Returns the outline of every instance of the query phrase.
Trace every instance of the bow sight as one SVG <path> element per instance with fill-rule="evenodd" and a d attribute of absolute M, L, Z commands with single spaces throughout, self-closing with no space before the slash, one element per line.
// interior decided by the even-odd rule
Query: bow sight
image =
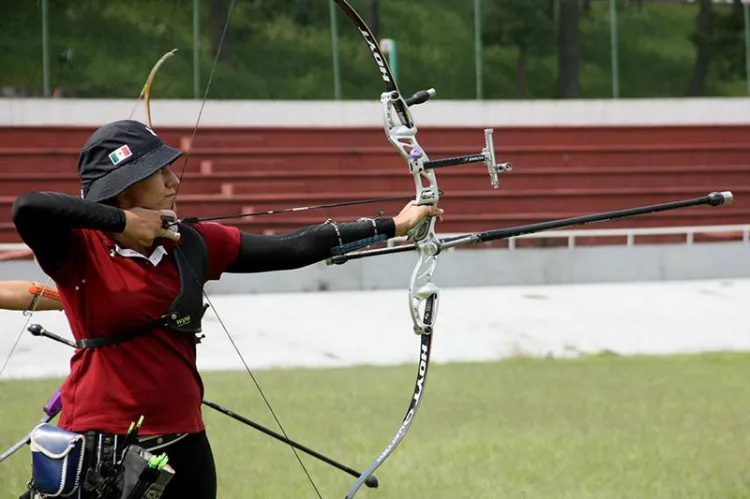
<path fill-rule="evenodd" d="M 494 129 L 487 127 L 484 131 L 485 139 L 485 146 L 481 153 L 445 158 L 434 160 L 419 161 L 420 158 L 424 158 L 424 152 L 420 149 L 412 149 L 405 158 L 408 162 L 412 173 L 439 168 L 477 163 L 483 163 L 487 168 L 493 188 L 497 189 L 499 184 L 499 173 L 512 170 L 511 162 L 496 163 L 496 159 L 493 134 Z M 386 124 L 390 131 L 388 135 L 391 143 L 401 151 L 398 143 L 400 136 L 398 132 L 403 133 L 394 123 L 392 111 L 397 109 L 393 104 L 399 100 L 398 92 L 393 91 L 383 95 L 382 100 L 385 104 Z M 431 88 L 416 93 L 404 101 L 406 106 L 409 107 L 423 103 L 436 94 L 435 88 Z M 403 123 L 408 129 L 413 130 L 412 137 L 416 135 L 417 130 L 412 120 L 407 120 L 411 122 L 411 126 Z"/>

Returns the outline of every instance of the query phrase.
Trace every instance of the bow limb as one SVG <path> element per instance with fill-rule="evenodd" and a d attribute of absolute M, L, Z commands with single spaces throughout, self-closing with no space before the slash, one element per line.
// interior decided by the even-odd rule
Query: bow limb
<path fill-rule="evenodd" d="M 163 55 L 156 63 L 151 70 L 141 91 L 131 114 L 131 119 L 133 115 L 138 102 L 142 97 L 144 101 L 146 119 L 146 123 L 149 128 L 152 128 L 150 104 L 151 88 L 153 84 L 155 77 L 162 65 L 176 53 L 177 49 L 175 48 Z"/>

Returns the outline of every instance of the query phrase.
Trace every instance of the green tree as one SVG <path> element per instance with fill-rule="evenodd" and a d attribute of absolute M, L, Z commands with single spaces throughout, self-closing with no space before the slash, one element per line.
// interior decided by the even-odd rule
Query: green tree
<path fill-rule="evenodd" d="M 695 48 L 695 59 L 692 76 L 687 91 L 688 96 L 704 96 L 706 84 L 711 63 L 711 50 L 713 43 L 713 37 L 715 29 L 712 0 L 699 0 L 699 10 L 697 15 L 695 31 L 689 37 Z"/>
<path fill-rule="evenodd" d="M 525 98 L 527 90 L 527 70 L 530 57 L 547 55 L 553 50 L 555 33 L 554 18 L 554 0 L 494 0 L 488 4 L 484 24 L 483 35 L 486 42 L 490 44 L 513 46 L 517 49 L 515 88 L 516 98 Z"/>
<path fill-rule="evenodd" d="M 580 98 L 580 62 L 581 58 L 580 33 L 580 7 L 579 0 L 560 0 L 559 9 L 557 34 L 558 46 L 558 98 Z"/>
<path fill-rule="evenodd" d="M 712 63 L 720 79 L 724 80 L 745 78 L 745 51 L 744 28 L 744 16 L 742 0 L 733 0 L 732 7 L 729 11 L 723 11 L 716 16 L 716 29 L 713 37 L 711 50 L 713 54 Z"/>

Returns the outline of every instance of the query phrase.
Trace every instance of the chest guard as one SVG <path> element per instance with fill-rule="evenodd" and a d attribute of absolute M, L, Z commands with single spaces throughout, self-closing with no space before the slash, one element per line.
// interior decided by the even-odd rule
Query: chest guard
<path fill-rule="evenodd" d="M 180 291 L 167 313 L 162 317 L 163 325 L 174 331 L 190 333 L 200 333 L 202 329 L 202 318 L 208 306 L 203 304 L 203 287 L 207 280 L 208 266 L 208 251 L 206 243 L 198 231 L 185 224 L 178 224 L 178 229 L 181 236 L 181 244 L 175 245 L 174 254 L 180 278 Z"/>

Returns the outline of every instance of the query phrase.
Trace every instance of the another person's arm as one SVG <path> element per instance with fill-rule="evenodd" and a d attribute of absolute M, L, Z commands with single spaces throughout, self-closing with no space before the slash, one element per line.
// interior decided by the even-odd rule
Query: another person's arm
<path fill-rule="evenodd" d="M 62 304 L 59 299 L 59 295 L 54 287 L 45 287 L 44 283 L 39 283 L 27 281 L 0 281 L 0 309 L 13 310 L 34 310 L 38 311 L 63 310 Z"/>

